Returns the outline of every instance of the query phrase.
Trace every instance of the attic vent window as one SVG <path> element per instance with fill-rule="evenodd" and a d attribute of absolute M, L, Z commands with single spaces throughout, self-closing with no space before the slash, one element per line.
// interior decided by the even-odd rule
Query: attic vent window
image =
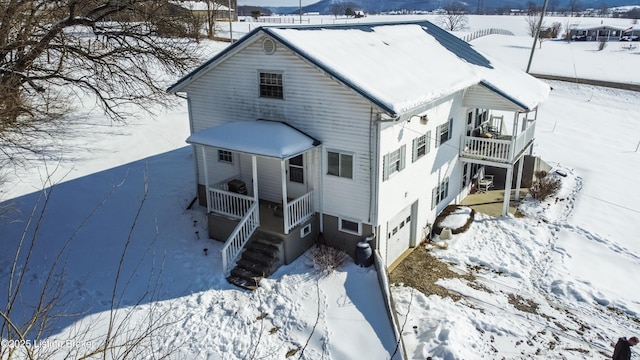
<path fill-rule="evenodd" d="M 276 49 L 276 45 L 274 41 L 271 39 L 265 39 L 262 44 L 263 50 L 265 53 L 269 55 L 274 53 Z"/>

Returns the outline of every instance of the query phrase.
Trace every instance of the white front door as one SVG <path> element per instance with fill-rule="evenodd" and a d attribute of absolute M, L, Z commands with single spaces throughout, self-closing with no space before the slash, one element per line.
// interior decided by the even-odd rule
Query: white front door
<path fill-rule="evenodd" d="M 401 211 L 388 222 L 387 223 L 387 231 L 386 235 L 387 241 L 387 266 L 391 265 L 400 255 L 410 247 L 414 245 L 412 239 L 413 233 L 411 229 L 414 222 L 412 215 L 412 206 L 408 206 Z"/>
<path fill-rule="evenodd" d="M 305 169 L 305 154 L 301 154 L 286 161 L 286 176 L 288 197 L 292 199 L 297 198 L 303 195 L 307 192 L 307 175 Z"/>

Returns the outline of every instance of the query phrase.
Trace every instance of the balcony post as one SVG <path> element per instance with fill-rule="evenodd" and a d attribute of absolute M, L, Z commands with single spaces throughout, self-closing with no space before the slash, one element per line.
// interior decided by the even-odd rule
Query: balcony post
<path fill-rule="evenodd" d="M 524 157 L 520 157 L 518 161 L 518 169 L 516 183 L 516 190 L 514 200 L 518 201 L 519 199 L 520 201 L 520 190 L 522 177 L 524 161 Z"/>
<path fill-rule="evenodd" d="M 510 198 L 511 189 L 513 173 L 513 167 L 511 166 L 507 168 L 507 172 L 505 180 L 505 183 L 504 198 L 502 216 L 507 216 L 509 210 Z"/>

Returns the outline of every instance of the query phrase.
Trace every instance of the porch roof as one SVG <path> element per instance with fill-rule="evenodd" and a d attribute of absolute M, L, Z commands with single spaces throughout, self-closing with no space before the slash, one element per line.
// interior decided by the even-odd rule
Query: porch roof
<path fill-rule="evenodd" d="M 225 150 L 281 159 L 288 159 L 320 145 L 319 141 L 291 126 L 281 122 L 261 120 L 255 121 L 236 121 L 197 131 L 187 138 L 187 143 L 219 148 Z"/>

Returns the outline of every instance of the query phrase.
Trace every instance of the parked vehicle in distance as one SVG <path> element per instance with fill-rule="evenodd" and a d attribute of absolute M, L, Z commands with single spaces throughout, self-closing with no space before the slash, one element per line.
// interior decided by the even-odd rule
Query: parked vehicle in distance
<path fill-rule="evenodd" d="M 640 37 L 636 35 L 625 35 L 620 38 L 620 41 L 639 41 L 640 39 Z"/>

